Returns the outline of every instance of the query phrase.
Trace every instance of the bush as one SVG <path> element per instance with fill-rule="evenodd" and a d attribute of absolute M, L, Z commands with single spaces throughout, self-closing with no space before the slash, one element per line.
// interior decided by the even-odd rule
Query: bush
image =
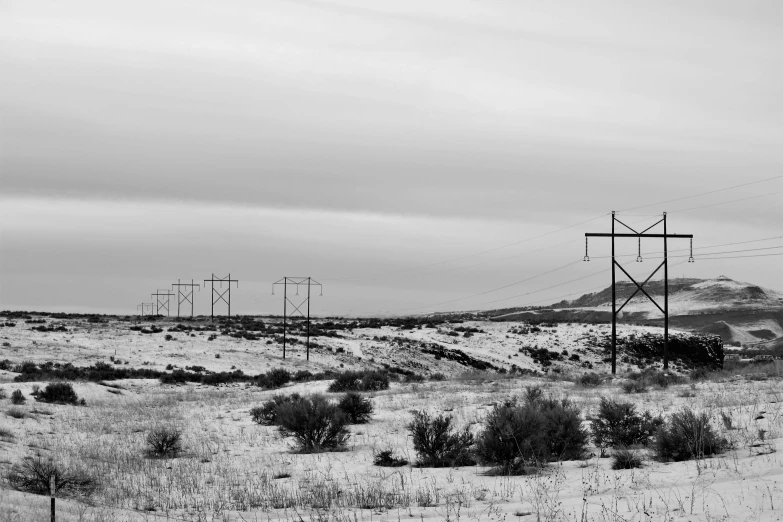
<path fill-rule="evenodd" d="M 648 410 L 641 415 L 638 414 L 634 405 L 628 402 L 619 402 L 602 397 L 598 414 L 592 421 L 592 431 L 595 443 L 603 452 L 606 447 L 619 448 L 638 444 L 647 445 L 663 422 L 660 417 L 653 417 Z"/>
<path fill-rule="evenodd" d="M 369 399 L 362 397 L 359 393 L 353 392 L 349 392 L 338 402 L 338 408 L 347 415 L 350 420 L 351 424 L 363 424 L 369 422 L 371 414 L 373 413 L 373 407 L 372 403 Z"/>
<path fill-rule="evenodd" d="M 599 386 L 602 382 L 602 378 L 598 374 L 594 373 L 585 373 L 580 376 L 577 380 L 578 384 L 585 387 L 595 387 Z"/>
<path fill-rule="evenodd" d="M 392 450 L 382 450 L 374 454 L 374 458 L 373 461 L 374 465 L 382 467 L 400 467 L 409 464 L 407 460 L 403 458 L 394 456 Z"/>
<path fill-rule="evenodd" d="M 78 397 L 70 383 L 62 382 L 56 382 L 54 383 L 49 383 L 44 390 L 40 391 L 37 395 L 38 400 L 43 402 L 63 404 L 77 404 L 79 401 Z"/>
<path fill-rule="evenodd" d="M 277 368 L 268 372 L 266 376 L 267 377 L 266 381 L 267 381 L 269 387 L 273 388 L 277 388 L 281 387 L 291 381 L 291 374 L 286 370 L 282 368 Z"/>
<path fill-rule="evenodd" d="M 299 451 L 311 453 L 333 450 L 339 450 L 344 448 L 350 434 L 347 428 L 348 417 L 334 405 L 328 402 L 323 396 L 315 395 L 309 398 L 304 398 L 296 402 L 292 401 L 276 406 L 276 421 L 284 435 L 294 437 Z"/>
<path fill-rule="evenodd" d="M 545 420 L 543 414 L 530 403 L 520 406 L 513 402 L 495 406 L 486 419 L 483 432 L 478 436 L 476 444 L 476 452 L 484 462 L 499 465 L 503 473 L 514 474 L 522 472 L 526 466 L 537 465 L 547 459 L 545 435 Z"/>
<path fill-rule="evenodd" d="M 54 475 L 55 492 L 58 497 L 87 496 L 94 492 L 97 484 L 93 478 L 84 472 L 70 470 L 51 460 L 44 460 L 40 455 L 34 458 L 28 456 L 20 462 L 12 466 L 7 476 L 10 484 L 14 489 L 30 493 L 49 496 L 50 492 L 50 478 Z"/>
<path fill-rule="evenodd" d="M 461 432 L 453 432 L 451 424 L 453 419 L 442 414 L 436 417 L 432 417 L 425 412 L 415 411 L 413 421 L 408 425 L 408 429 L 412 436 L 414 448 L 418 456 L 418 465 L 428 467 L 452 467 L 464 465 L 472 465 L 474 461 L 470 451 L 474 441 L 472 433 L 466 428 Z"/>
<path fill-rule="evenodd" d="M 683 408 L 682 410 L 673 414 L 670 419 L 659 428 L 656 435 L 655 454 L 658 459 L 664 461 L 681 461 L 702 458 L 706 456 L 722 453 L 728 448 L 728 442 L 717 435 L 712 429 L 709 416 L 705 413 L 696 414 L 688 408 Z"/>
<path fill-rule="evenodd" d="M 550 460 L 574 460 L 583 458 L 589 438 L 589 434 L 582 426 L 581 411 L 567 399 L 558 400 L 552 399 L 542 399 L 534 403 L 543 413 L 545 421 L 545 432 Z"/>
<path fill-rule="evenodd" d="M 182 450 L 181 441 L 181 431 L 173 427 L 158 427 L 148 433 L 146 441 L 148 454 L 153 457 L 164 458 L 173 457 L 177 457 Z"/>
<path fill-rule="evenodd" d="M 271 400 L 267 401 L 260 407 L 255 407 L 250 410 L 251 417 L 255 423 L 266 425 L 275 425 L 277 417 L 277 407 L 282 404 L 301 401 L 302 397 L 298 394 L 294 393 L 290 395 L 282 395 L 280 394 L 273 396 Z"/>
<path fill-rule="evenodd" d="M 331 392 L 364 391 L 375 391 L 389 389 L 389 379 L 388 374 L 377 371 L 357 372 L 347 371 L 338 375 L 330 385 L 328 389 Z"/>
<path fill-rule="evenodd" d="M 477 452 L 485 462 L 498 465 L 503 473 L 511 474 L 522 473 L 529 467 L 538 467 L 551 460 L 570 460 L 582 458 L 586 451 L 588 435 L 582 426 L 580 411 L 566 399 L 559 401 L 542 397 L 541 388 L 531 387 L 526 390 L 526 401 L 521 405 L 514 400 L 495 407 L 485 421 L 485 429 L 479 436 L 477 442 Z"/>
<path fill-rule="evenodd" d="M 613 452 L 612 469 L 615 470 L 634 469 L 643 467 L 643 459 L 634 452 L 626 448 L 623 448 Z"/>
<path fill-rule="evenodd" d="M 11 400 L 12 404 L 17 405 L 24 403 L 26 399 L 22 393 L 21 390 L 15 390 L 11 395 Z"/>
<path fill-rule="evenodd" d="M 634 393 L 643 393 L 647 392 L 647 387 L 645 383 L 641 380 L 628 380 L 621 385 L 625 393 L 629 394 Z"/>
<path fill-rule="evenodd" d="M 442 381 L 446 380 L 446 376 L 442 373 L 434 373 L 430 375 L 429 379 L 432 381 Z"/>

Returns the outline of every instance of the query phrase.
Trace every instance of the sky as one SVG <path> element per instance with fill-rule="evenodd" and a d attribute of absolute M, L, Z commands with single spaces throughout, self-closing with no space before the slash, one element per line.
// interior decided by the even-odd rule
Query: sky
<path fill-rule="evenodd" d="M 589 264 L 584 262 L 584 233 L 610 231 L 612 209 L 625 224 L 647 228 L 667 212 L 668 232 L 693 233 L 696 264 L 672 257 L 670 277 L 728 277 L 783 291 L 782 249 L 783 199 L 783 13 L 777 1 L 537 2 L 518 0 L 138 0 L 133 2 L 0 0 L 0 309 L 131 314 L 179 279 L 200 283 L 194 313 L 210 314 L 210 275 L 240 280 L 232 290 L 232 314 L 282 313 L 281 287 L 272 295 L 272 284 L 285 276 L 311 277 L 324 285 L 310 300 L 313 315 L 387 315 L 547 304 L 610 284 L 609 240 L 591 239 Z M 663 245 L 647 238 L 640 247 L 650 262 L 634 263 L 639 244 L 628 238 L 617 244 L 633 276 L 645 279 Z M 689 249 L 687 240 L 670 240 L 669 249 Z"/>

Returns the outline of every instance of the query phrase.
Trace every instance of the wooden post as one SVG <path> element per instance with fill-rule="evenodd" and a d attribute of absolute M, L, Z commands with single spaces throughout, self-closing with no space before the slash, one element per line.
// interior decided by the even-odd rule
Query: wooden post
<path fill-rule="evenodd" d="M 56 489 L 55 476 L 53 473 L 50 477 L 50 483 L 51 505 L 51 522 L 55 522 L 55 493 Z"/>

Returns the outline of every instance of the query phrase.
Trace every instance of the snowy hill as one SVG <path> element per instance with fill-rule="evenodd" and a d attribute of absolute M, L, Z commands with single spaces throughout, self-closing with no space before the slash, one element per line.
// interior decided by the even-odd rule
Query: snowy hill
<path fill-rule="evenodd" d="M 783 341 L 783 293 L 751 284 L 735 281 L 725 276 L 712 279 L 681 278 L 669 280 L 669 313 L 671 326 L 688 330 L 720 335 L 724 343 L 752 347 L 778 346 Z M 548 320 L 572 320 L 607 321 L 611 319 L 611 286 L 599 292 L 586 294 L 572 301 L 561 301 L 544 310 L 529 311 L 515 310 L 504 310 L 502 314 L 491 314 L 495 320 L 510 320 L 523 319 L 532 314 Z M 662 313 L 640 291 L 623 310 L 619 320 L 628 323 L 662 323 Z M 632 282 L 623 281 L 616 284 L 616 297 L 618 308 L 637 288 Z M 661 279 L 648 282 L 644 289 L 663 307 L 664 288 Z"/>

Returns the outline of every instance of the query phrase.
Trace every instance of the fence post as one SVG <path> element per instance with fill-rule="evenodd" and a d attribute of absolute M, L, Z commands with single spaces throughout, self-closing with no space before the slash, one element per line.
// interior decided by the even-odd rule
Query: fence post
<path fill-rule="evenodd" d="M 50 477 L 50 484 L 51 506 L 51 522 L 55 522 L 55 476 L 53 473 Z"/>

